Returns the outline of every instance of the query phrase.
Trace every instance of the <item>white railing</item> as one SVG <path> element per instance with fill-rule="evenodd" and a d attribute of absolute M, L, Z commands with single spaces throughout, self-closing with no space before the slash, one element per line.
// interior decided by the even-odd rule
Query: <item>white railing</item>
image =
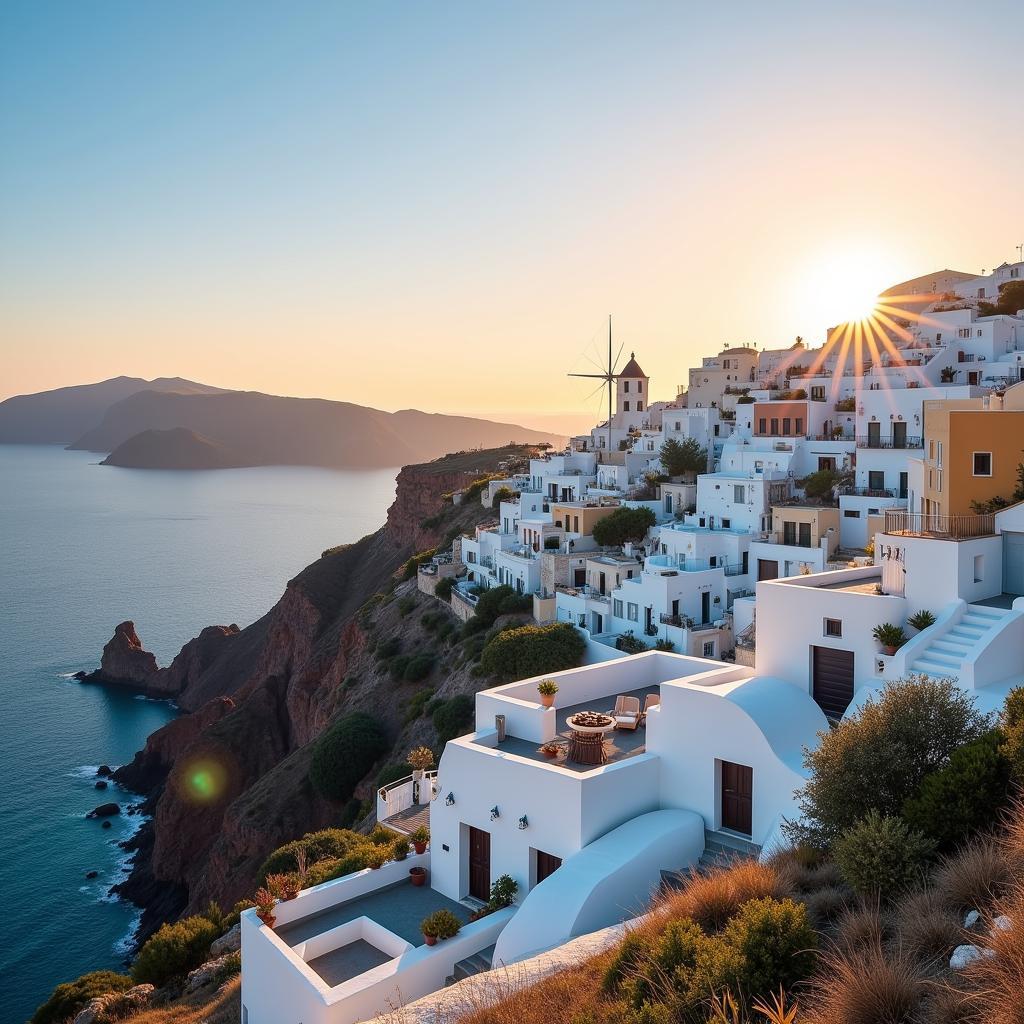
<path fill-rule="evenodd" d="M 436 771 L 423 772 L 421 780 L 414 775 L 407 776 L 379 789 L 377 795 L 377 820 L 380 822 L 414 806 L 426 804 L 436 797 Z"/>

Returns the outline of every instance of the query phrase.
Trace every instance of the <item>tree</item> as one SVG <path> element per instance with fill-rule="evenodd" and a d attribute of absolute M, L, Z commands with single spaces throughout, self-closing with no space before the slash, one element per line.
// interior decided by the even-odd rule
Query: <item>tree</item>
<path fill-rule="evenodd" d="M 520 594 L 512 587 L 503 584 L 484 591 L 479 597 L 475 609 L 475 616 L 484 627 L 490 627 L 500 615 L 527 612 L 532 611 L 532 596 Z"/>
<path fill-rule="evenodd" d="M 585 649 L 585 641 L 577 630 L 567 622 L 542 626 L 529 625 L 500 632 L 487 643 L 481 655 L 481 667 L 486 674 L 504 681 L 516 680 L 554 672 L 579 666 Z"/>
<path fill-rule="evenodd" d="M 801 484 L 808 498 L 822 499 L 831 498 L 833 488 L 840 479 L 839 475 L 833 470 L 826 468 L 815 471 L 804 478 Z"/>
<path fill-rule="evenodd" d="M 991 727 L 991 718 L 977 711 L 973 697 L 958 688 L 953 681 L 920 676 L 891 682 L 878 697 L 871 697 L 833 730 L 823 734 L 820 746 L 805 753 L 804 762 L 810 777 L 798 795 L 803 820 L 786 826 L 792 837 L 825 849 L 874 809 L 883 815 L 900 816 L 907 801 L 918 794 L 926 777 L 944 767 L 957 749 L 982 737 Z"/>
<path fill-rule="evenodd" d="M 342 801 L 349 799 L 357 785 L 388 747 L 382 724 L 372 715 L 362 712 L 354 712 L 343 717 L 322 734 L 315 743 L 310 764 L 309 779 L 320 794 L 331 800 Z"/>
<path fill-rule="evenodd" d="M 642 541 L 651 527 L 655 524 L 656 518 L 653 511 L 645 507 L 627 507 L 623 506 L 596 522 L 593 528 L 593 536 L 596 543 L 603 546 L 621 546 L 629 541 L 638 542 Z"/>
<path fill-rule="evenodd" d="M 664 442 L 660 450 L 659 457 L 663 468 L 669 476 L 681 476 L 688 473 L 699 473 L 707 469 L 707 451 L 701 447 L 698 441 L 690 436 L 681 440 L 670 438 Z"/>
<path fill-rule="evenodd" d="M 1024 309 L 1024 281 L 1016 280 L 1003 283 L 999 288 L 999 294 L 996 303 L 978 302 L 978 314 L 982 316 L 1001 315 L 1015 315 L 1019 310 Z"/>

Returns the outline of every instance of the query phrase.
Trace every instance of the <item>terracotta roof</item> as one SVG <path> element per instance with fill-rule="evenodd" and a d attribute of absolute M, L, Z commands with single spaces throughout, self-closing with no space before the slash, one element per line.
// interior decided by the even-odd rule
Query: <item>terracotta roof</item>
<path fill-rule="evenodd" d="M 616 376 L 619 378 L 646 378 L 646 375 L 635 359 L 635 353 L 631 352 L 630 360 L 626 365 Z"/>

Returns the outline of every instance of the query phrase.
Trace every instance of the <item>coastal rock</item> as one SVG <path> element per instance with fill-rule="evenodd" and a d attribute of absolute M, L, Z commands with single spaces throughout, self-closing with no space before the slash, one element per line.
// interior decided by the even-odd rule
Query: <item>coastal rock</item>
<path fill-rule="evenodd" d="M 99 805 L 91 811 L 87 813 L 86 817 L 91 819 L 102 818 L 118 815 L 121 809 L 118 803 L 114 802 L 110 802 Z"/>
<path fill-rule="evenodd" d="M 214 959 L 209 960 L 190 972 L 187 977 L 184 993 L 189 994 L 217 980 L 219 973 L 229 967 L 231 960 L 236 956 L 235 952 L 228 952 Z"/>
<path fill-rule="evenodd" d="M 102 829 L 108 829 L 112 828 L 112 822 L 108 819 L 102 821 Z"/>
<path fill-rule="evenodd" d="M 148 1006 L 154 989 L 153 984 L 140 984 L 122 993 L 111 993 L 91 999 L 78 1013 L 73 1019 L 72 1024 L 96 1024 L 101 1021 L 124 1019 L 140 1012 Z"/>
<path fill-rule="evenodd" d="M 241 922 L 235 924 L 232 928 L 213 942 L 210 947 L 210 952 L 212 956 L 219 957 L 225 954 L 239 951 L 241 946 Z"/>
<path fill-rule="evenodd" d="M 85 879 L 95 879 L 99 874 L 97 870 L 89 870 L 85 872 Z"/>
<path fill-rule="evenodd" d="M 196 711 L 214 697 L 230 696 L 242 681 L 223 667 L 231 658 L 234 652 L 233 643 L 242 633 L 236 624 L 208 626 L 184 645 L 168 667 L 161 669 L 151 684 L 162 693 L 172 696 L 183 710 Z"/>
<path fill-rule="evenodd" d="M 117 625 L 113 636 L 103 649 L 100 669 L 89 677 L 90 681 L 110 683 L 134 686 L 145 689 L 147 684 L 158 670 L 156 658 L 151 652 L 145 650 L 136 632 L 133 621 L 128 620 Z"/>
<path fill-rule="evenodd" d="M 105 777 L 109 777 L 113 775 L 113 771 L 109 765 L 105 764 L 102 764 L 97 768 L 96 775 L 102 778 Z"/>
<path fill-rule="evenodd" d="M 98 790 L 106 790 L 108 787 L 108 783 L 103 780 L 99 780 L 94 784 L 94 788 Z"/>

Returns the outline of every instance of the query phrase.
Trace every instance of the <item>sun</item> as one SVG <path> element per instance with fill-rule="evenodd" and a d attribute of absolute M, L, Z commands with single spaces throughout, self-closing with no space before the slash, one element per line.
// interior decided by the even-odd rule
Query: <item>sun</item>
<path fill-rule="evenodd" d="M 868 245 L 831 248 L 822 253 L 799 274 L 799 291 L 807 311 L 819 322 L 830 327 L 848 323 L 858 323 L 872 318 L 878 305 L 880 292 L 894 282 L 886 276 L 890 259 Z"/>

